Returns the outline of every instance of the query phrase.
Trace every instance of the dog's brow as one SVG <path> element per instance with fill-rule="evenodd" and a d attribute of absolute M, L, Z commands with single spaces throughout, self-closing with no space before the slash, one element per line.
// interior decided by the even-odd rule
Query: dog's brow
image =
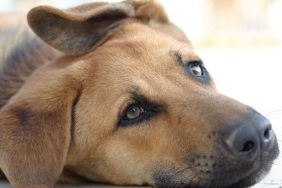
<path fill-rule="evenodd" d="M 186 64 L 187 62 L 192 61 L 196 61 L 201 59 L 193 52 L 193 51 L 192 47 L 187 46 L 182 44 L 179 44 L 174 46 L 170 49 L 169 54 L 173 59 L 176 62 L 180 65 L 182 66 Z"/>
<path fill-rule="evenodd" d="M 165 109 L 165 104 L 163 102 L 159 101 L 158 101 L 151 99 L 143 94 L 139 92 L 141 91 L 138 90 L 136 90 L 132 92 L 132 95 L 134 99 L 135 100 L 140 103 L 147 105 L 148 105 L 153 108 L 157 111 L 160 112 L 160 111 L 164 111 Z"/>
<path fill-rule="evenodd" d="M 184 65 L 182 58 L 182 56 L 180 52 L 180 50 L 174 51 L 176 50 L 170 50 L 169 53 L 171 57 L 172 57 L 174 61 L 178 63 L 178 64 L 182 66 L 183 65 Z"/>

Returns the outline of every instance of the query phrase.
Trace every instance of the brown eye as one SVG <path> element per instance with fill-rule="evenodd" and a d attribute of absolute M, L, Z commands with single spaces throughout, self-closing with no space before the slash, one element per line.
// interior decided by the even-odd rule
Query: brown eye
<path fill-rule="evenodd" d="M 135 125 L 137 125 L 145 121 L 149 121 L 162 110 L 162 106 L 155 102 L 152 102 L 143 96 L 137 95 L 133 97 L 135 102 L 134 102 L 130 104 L 126 107 L 120 115 L 117 125 L 119 127 L 125 127 Z"/>
<path fill-rule="evenodd" d="M 128 120 L 132 120 L 138 118 L 144 111 L 144 109 L 138 105 L 137 104 L 133 104 L 130 106 L 129 107 L 126 112 L 125 117 Z"/>
<path fill-rule="evenodd" d="M 156 112 L 155 113 L 154 109 L 150 109 L 150 106 L 149 106 L 143 105 L 139 103 L 133 103 L 126 108 L 121 117 L 118 123 L 118 126 L 125 126 L 137 124 L 145 120 L 147 120 L 151 118 Z"/>

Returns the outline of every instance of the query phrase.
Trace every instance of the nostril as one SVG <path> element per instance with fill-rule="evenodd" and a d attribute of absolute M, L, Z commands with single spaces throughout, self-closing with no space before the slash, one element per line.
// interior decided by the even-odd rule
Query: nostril
<path fill-rule="evenodd" d="M 264 132 L 264 139 L 269 140 L 270 138 L 270 133 L 271 129 L 269 128 L 267 128 Z"/>
<path fill-rule="evenodd" d="M 255 147 L 255 143 L 252 141 L 249 141 L 245 142 L 241 150 L 239 151 L 242 152 L 247 152 L 252 151 Z"/>
<path fill-rule="evenodd" d="M 258 157 L 264 154 L 263 152 L 270 152 L 267 149 L 275 143 L 276 139 L 275 135 L 272 128 L 271 123 L 267 119 L 262 116 L 258 114 L 254 114 L 248 119 L 243 122 L 234 124 L 232 128 L 228 129 L 224 132 L 223 139 L 225 145 L 230 153 L 231 154 L 238 159 L 244 159 L 242 160 L 252 161 L 258 159 Z"/>
<path fill-rule="evenodd" d="M 260 136 L 262 137 L 261 140 L 262 138 L 261 142 L 262 150 L 263 151 L 269 147 L 274 140 L 275 137 L 272 129 L 271 126 L 267 126 L 261 134 L 264 134 Z"/>

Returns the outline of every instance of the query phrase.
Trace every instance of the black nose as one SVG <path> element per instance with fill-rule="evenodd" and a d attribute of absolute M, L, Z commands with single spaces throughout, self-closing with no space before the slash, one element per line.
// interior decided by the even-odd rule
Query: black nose
<path fill-rule="evenodd" d="M 224 140 L 228 148 L 235 157 L 239 157 L 246 160 L 252 160 L 260 156 L 262 152 L 266 150 L 270 144 L 274 141 L 275 137 L 269 121 L 264 117 L 258 114 L 256 114 L 246 120 L 242 122 L 236 126 L 231 130 L 229 130 L 225 133 Z"/>

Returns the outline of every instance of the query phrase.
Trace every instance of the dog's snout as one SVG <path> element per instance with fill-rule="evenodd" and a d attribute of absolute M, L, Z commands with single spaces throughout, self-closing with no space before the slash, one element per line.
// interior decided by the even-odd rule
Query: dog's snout
<path fill-rule="evenodd" d="M 264 117 L 260 115 L 256 114 L 249 120 L 246 120 L 234 128 L 225 132 L 224 141 L 228 149 L 232 154 L 234 156 L 243 160 L 251 160 L 255 159 L 263 153 L 269 146 L 275 138 L 274 134 L 272 130 L 270 122 Z"/>

